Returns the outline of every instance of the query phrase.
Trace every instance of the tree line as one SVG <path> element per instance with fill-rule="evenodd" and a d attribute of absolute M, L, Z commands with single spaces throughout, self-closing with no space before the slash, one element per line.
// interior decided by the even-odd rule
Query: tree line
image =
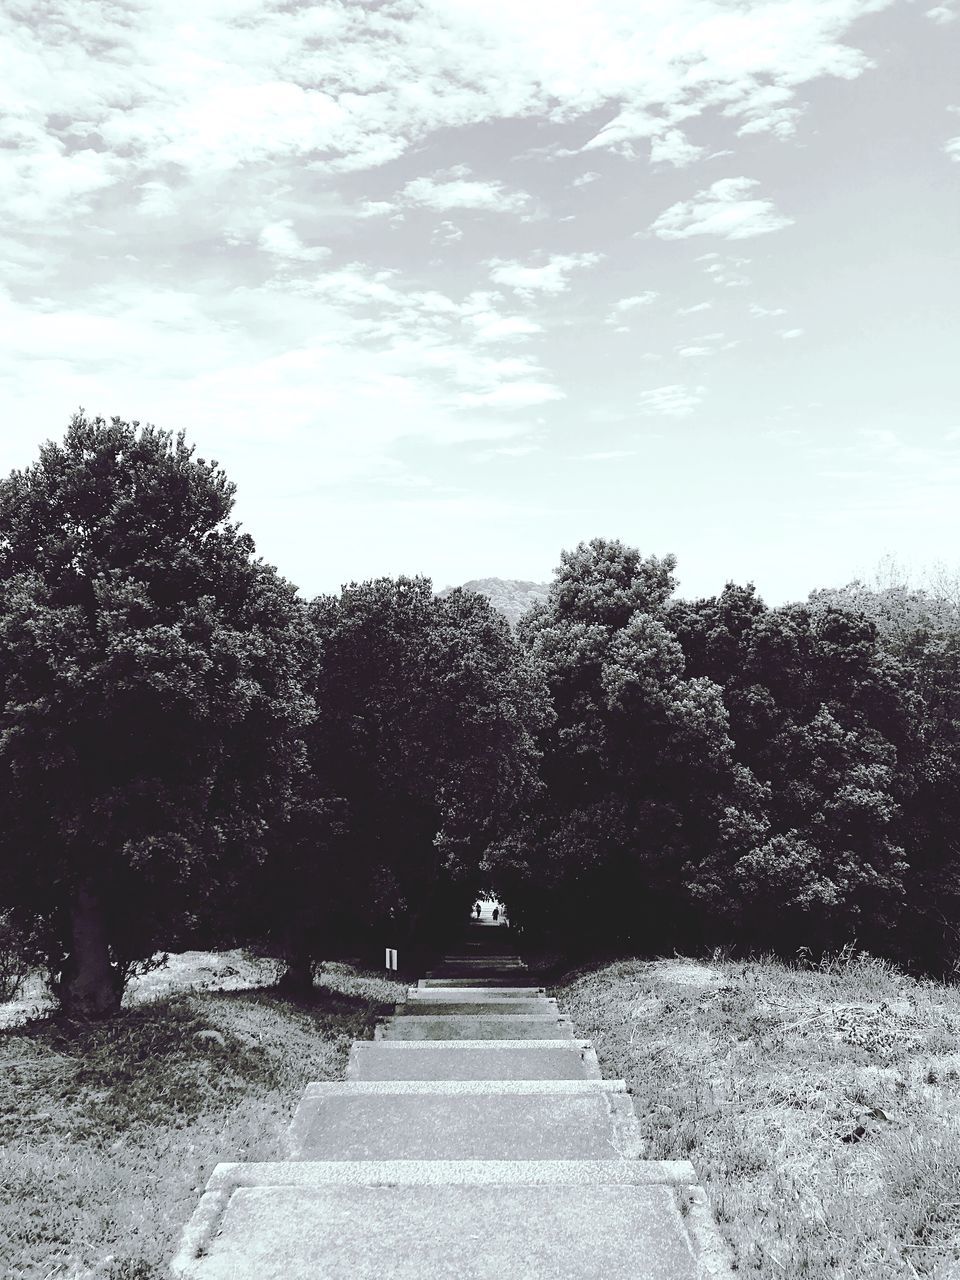
<path fill-rule="evenodd" d="M 926 968 L 956 964 L 960 913 L 960 707 L 957 699 L 960 628 L 955 607 L 920 592 L 817 591 L 806 603 L 768 609 L 749 585 L 693 602 L 676 598 L 673 562 L 600 538 L 564 553 L 546 602 L 527 613 L 514 633 L 484 597 L 460 590 L 439 599 L 426 578 L 375 579 L 309 600 L 257 555 L 252 539 L 231 518 L 235 488 L 217 463 L 198 457 L 182 435 L 78 413 L 61 442 L 44 445 L 35 463 L 0 482 L 0 920 L 43 967 L 68 1014 L 101 1017 L 117 1010 L 126 977 L 158 950 L 255 941 L 285 958 L 287 987 L 307 990 L 316 960 L 378 943 L 432 938 L 480 883 L 495 883 L 530 933 L 652 949 L 710 941 L 784 949 L 833 947 L 849 940 Z"/>

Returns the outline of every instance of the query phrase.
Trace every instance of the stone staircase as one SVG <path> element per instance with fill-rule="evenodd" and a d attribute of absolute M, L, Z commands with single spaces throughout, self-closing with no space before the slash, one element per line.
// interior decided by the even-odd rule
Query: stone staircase
<path fill-rule="evenodd" d="M 374 1040 L 353 1043 L 345 1082 L 308 1084 L 290 1126 L 286 1162 L 217 1165 L 171 1264 L 173 1280 L 613 1280 L 729 1280 L 731 1272 L 703 1191 L 688 1161 L 646 1161 L 631 1098 L 623 1081 L 603 1079 L 590 1042 L 578 1040 L 555 1003 L 529 981 L 522 961 L 502 948 L 503 931 L 472 927 L 461 948 L 410 990 L 395 1014 L 377 1027 Z"/>

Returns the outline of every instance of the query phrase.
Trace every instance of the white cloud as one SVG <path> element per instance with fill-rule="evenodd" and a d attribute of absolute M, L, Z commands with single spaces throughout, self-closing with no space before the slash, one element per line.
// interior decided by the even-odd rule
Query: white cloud
<path fill-rule="evenodd" d="M 137 206 L 137 212 L 146 217 L 163 217 L 173 215 L 177 209 L 177 203 L 173 192 L 166 183 L 158 181 L 149 181 L 139 184 L 138 190 L 143 193 Z"/>
<path fill-rule="evenodd" d="M 275 257 L 292 261 L 315 262 L 330 256 L 331 250 L 324 246 L 306 247 L 292 227 L 290 220 L 265 225 L 260 232 L 259 243 L 262 249 Z"/>
<path fill-rule="evenodd" d="M 927 10 L 926 15 L 930 20 L 939 25 L 947 25 L 957 20 L 958 16 L 957 10 L 947 5 L 938 5 Z"/>
<path fill-rule="evenodd" d="M 648 305 L 655 301 L 659 296 L 658 292 L 650 290 L 646 290 L 640 294 L 628 296 L 617 301 L 615 305 L 615 310 L 621 313 L 633 310 L 639 307 Z"/>
<path fill-rule="evenodd" d="M 702 403 L 704 389 L 700 387 L 691 388 L 680 384 L 669 384 L 650 390 L 642 394 L 639 401 L 640 411 L 646 415 L 679 417 L 688 416 Z"/>
<path fill-rule="evenodd" d="M 792 340 L 801 337 L 805 332 L 803 328 L 789 328 L 791 329 L 778 330 L 778 333 L 781 338 L 785 340 Z"/>
<path fill-rule="evenodd" d="M 506 213 L 523 213 L 531 206 L 530 196 L 523 192 L 507 193 L 499 182 L 469 181 L 459 177 L 448 180 L 437 181 L 433 178 L 421 177 L 408 182 L 400 194 L 408 203 L 444 212 L 457 209 L 486 211 Z"/>
<path fill-rule="evenodd" d="M 248 0 L 188 6 L 184 0 L 159 0 L 129 20 L 123 7 L 54 3 L 62 18 L 31 28 L 14 15 L 5 20 L 12 38 L 4 76 L 12 100 L 28 104 L 18 126 L 34 133 L 29 173 L 3 188 L 18 209 L 17 183 L 72 212 L 66 189 L 80 196 L 112 181 L 154 180 L 161 165 L 174 165 L 191 181 L 260 164 L 273 165 L 278 187 L 287 179 L 280 162 L 293 161 L 325 173 L 356 172 L 397 158 L 434 131 L 497 120 L 539 116 L 566 123 L 606 109 L 612 117 L 584 148 L 630 148 L 635 140 L 650 139 L 656 156 L 678 164 L 693 155 L 676 128 L 718 107 L 742 115 L 748 127 L 784 128 L 798 87 L 824 76 L 858 77 L 871 63 L 862 52 L 841 42 L 858 18 L 885 6 L 890 0 L 811 0 L 787 7 L 772 0 L 679 0 L 679 5 L 638 6 L 625 0 L 486 0 L 416 0 L 400 5 L 265 6 Z M 68 134 L 98 138 L 96 151 L 63 150 Z M 934 22 L 951 10 L 946 2 L 929 11 Z"/>
<path fill-rule="evenodd" d="M 587 171 L 572 180 L 572 185 L 575 188 L 580 188 L 590 184 L 599 179 L 601 175 L 597 172 L 593 171 Z"/>
<path fill-rule="evenodd" d="M 955 161 L 960 162 L 960 135 L 947 141 L 944 148 L 947 154 Z"/>
<path fill-rule="evenodd" d="M 790 104 L 794 98 L 794 90 L 784 85 L 767 84 L 755 87 L 744 99 L 727 107 L 723 114 L 745 120 L 738 131 L 739 136 L 768 132 L 782 139 L 790 137 L 795 133 L 797 122 L 803 110 Z"/>
<path fill-rule="evenodd" d="M 751 198 L 750 193 L 759 185 L 756 180 L 740 177 L 719 180 L 690 200 L 676 203 L 661 214 L 651 226 L 651 230 L 662 239 L 682 239 L 697 235 L 716 235 L 733 240 L 745 239 L 779 230 L 792 224 L 793 219 L 779 214 L 770 200 Z"/>
<path fill-rule="evenodd" d="M 462 229 L 450 220 L 442 220 L 433 233 L 432 239 L 435 243 L 444 244 L 450 244 L 455 243 L 463 239 L 464 233 Z"/>
<path fill-rule="evenodd" d="M 363 200 L 358 205 L 356 209 L 356 216 L 363 219 L 370 218 L 388 216 L 396 212 L 396 206 L 393 202 L 387 201 Z"/>
<path fill-rule="evenodd" d="M 596 252 L 551 255 L 547 263 L 538 267 L 525 266 L 517 261 L 494 259 L 489 262 L 491 279 L 496 283 L 506 286 L 522 296 L 530 296 L 538 293 L 554 295 L 567 291 L 570 287 L 569 275 L 575 270 L 588 268 L 601 261 L 604 255 Z"/>
<path fill-rule="evenodd" d="M 658 291 L 648 290 L 638 294 L 629 296 L 619 299 L 605 318 L 605 324 L 613 327 L 613 331 L 619 333 L 627 333 L 631 331 L 629 325 L 625 322 L 631 313 L 651 304 L 659 297 Z"/>
<path fill-rule="evenodd" d="M 523 316 L 504 316 L 491 311 L 481 311 L 465 317 L 465 322 L 471 326 L 476 340 L 482 343 L 524 340 L 535 334 L 543 332 L 543 326 Z"/>
<path fill-rule="evenodd" d="M 750 264 L 750 259 L 730 254 L 720 254 L 714 252 L 698 256 L 695 261 L 707 264 L 701 268 L 714 285 L 725 287 L 745 287 L 750 284 L 750 280 L 741 269 Z"/>
<path fill-rule="evenodd" d="M 704 154 L 705 148 L 691 144 L 681 130 L 674 128 L 652 137 L 650 158 L 652 163 L 669 163 L 678 168 L 687 166 L 697 160 Z"/>
<path fill-rule="evenodd" d="M 703 312 L 712 309 L 713 305 L 712 301 L 703 301 L 703 302 L 685 307 L 677 308 L 676 314 L 681 315 L 688 315 Z"/>
<path fill-rule="evenodd" d="M 786 314 L 786 309 L 781 307 L 775 308 L 766 308 L 761 305 L 752 302 L 749 307 L 749 312 L 752 317 L 774 317 Z"/>

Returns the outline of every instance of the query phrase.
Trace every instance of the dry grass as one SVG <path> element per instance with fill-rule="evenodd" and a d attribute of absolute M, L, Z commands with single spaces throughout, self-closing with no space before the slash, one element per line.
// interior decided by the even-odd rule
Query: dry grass
<path fill-rule="evenodd" d="M 191 989 L 189 994 L 165 995 L 127 1010 L 121 1017 L 87 1029 L 52 1018 L 0 1031 L 0 1278 L 12 1280 L 160 1280 L 199 1193 L 217 1161 L 278 1159 L 283 1131 L 307 1081 L 342 1079 L 351 1041 L 370 1037 L 375 1019 L 400 997 L 401 985 L 339 965 L 325 966 L 312 1005 L 293 1005 L 265 989 L 197 991 L 196 966 L 170 967 Z M 225 978 L 237 980 L 237 963 L 227 963 Z"/>
<path fill-rule="evenodd" d="M 956 1280 L 960 1275 L 960 988 L 914 980 L 882 962 L 849 953 L 830 965 L 801 970 L 773 961 L 624 961 L 574 976 L 554 991 L 581 1036 L 593 1039 L 606 1077 L 624 1077 L 632 1090 L 651 1158 L 690 1158 L 698 1170 L 742 1275 L 770 1280 Z"/>

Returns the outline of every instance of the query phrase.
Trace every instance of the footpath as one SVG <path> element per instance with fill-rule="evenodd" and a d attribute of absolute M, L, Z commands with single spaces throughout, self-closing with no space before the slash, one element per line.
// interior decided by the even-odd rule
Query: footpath
<path fill-rule="evenodd" d="M 623 1081 L 602 1079 L 595 1052 L 529 977 L 521 960 L 504 950 L 504 931 L 475 923 L 460 948 L 408 991 L 407 1000 L 376 1028 L 374 1041 L 354 1041 L 344 1082 L 308 1084 L 289 1127 L 285 1162 L 218 1164 L 186 1229 L 169 1273 L 174 1280 L 627 1280 L 730 1280 L 731 1274 L 710 1209 L 689 1161 L 646 1161 L 631 1098 Z"/>

